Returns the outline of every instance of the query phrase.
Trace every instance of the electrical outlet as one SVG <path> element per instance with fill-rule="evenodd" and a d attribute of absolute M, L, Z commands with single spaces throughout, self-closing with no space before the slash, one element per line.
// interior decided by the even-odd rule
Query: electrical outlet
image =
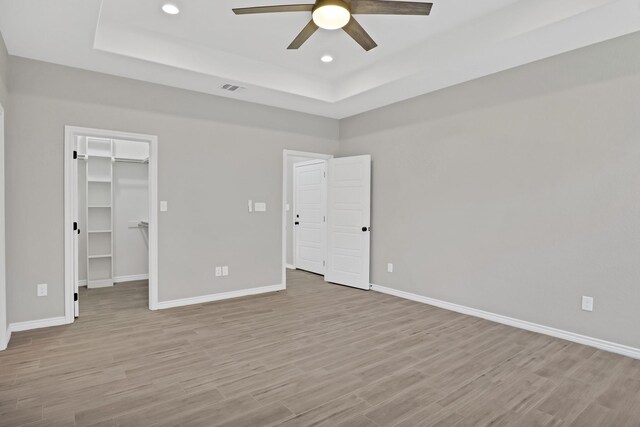
<path fill-rule="evenodd" d="M 218 277 L 222 276 L 222 267 L 215 267 L 215 276 Z"/>
<path fill-rule="evenodd" d="M 592 312 L 593 310 L 594 302 L 594 298 L 592 297 L 586 296 L 582 296 L 582 310 Z"/>
<path fill-rule="evenodd" d="M 168 202 L 166 201 L 160 201 L 160 211 L 163 212 L 167 212 L 168 210 Z"/>
<path fill-rule="evenodd" d="M 228 266 L 223 266 L 222 269 L 222 276 L 227 276 L 229 275 L 229 271 Z"/>
<path fill-rule="evenodd" d="M 387 272 L 389 273 L 393 273 L 393 265 L 392 263 L 388 263 L 387 266 Z"/>
<path fill-rule="evenodd" d="M 37 287 L 37 296 L 40 297 L 47 296 L 48 292 L 47 288 L 47 284 L 38 284 Z"/>

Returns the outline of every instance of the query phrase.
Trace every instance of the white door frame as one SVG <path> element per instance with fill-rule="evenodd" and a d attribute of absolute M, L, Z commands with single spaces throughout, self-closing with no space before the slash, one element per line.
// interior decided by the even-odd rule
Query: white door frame
<path fill-rule="evenodd" d="M 10 334 L 8 330 L 9 325 L 7 321 L 7 303 L 6 280 L 5 237 L 6 239 L 5 226 L 5 219 L 6 215 L 5 208 L 5 167 L 4 169 L 5 158 L 4 118 L 5 118 L 3 106 L 0 103 L 0 351 L 5 350 L 8 344 Z"/>
<path fill-rule="evenodd" d="M 292 258 L 292 263 L 295 268 L 297 268 L 296 256 L 297 248 L 297 227 L 295 227 L 296 219 L 294 215 L 292 218 L 293 225 L 292 226 L 292 243 L 293 247 Z M 297 210 L 297 186 L 296 175 L 294 172 L 292 182 L 292 214 L 293 216 Z M 297 163 L 294 164 L 294 169 L 299 166 L 303 166 L 317 164 L 321 163 L 325 164 L 325 170 L 327 166 L 327 159 L 314 159 Z M 326 176 L 322 183 L 322 196 L 324 203 L 324 215 L 326 219 L 327 185 Z M 325 260 L 326 258 L 326 220 L 324 221 L 322 232 L 323 232 Z"/>
<path fill-rule="evenodd" d="M 157 310 L 158 306 L 158 201 L 158 136 L 116 131 L 81 127 L 71 126 L 65 126 L 64 188 L 65 248 L 65 323 L 74 323 L 74 271 L 77 261 L 74 255 L 73 239 L 74 205 L 75 188 L 77 188 L 77 182 L 72 173 L 74 142 L 77 136 L 89 136 L 113 139 L 123 139 L 149 143 L 149 310 Z"/>
<path fill-rule="evenodd" d="M 287 168 L 289 157 L 307 157 L 311 159 L 320 159 L 327 160 L 333 158 L 334 156 L 330 154 L 315 153 L 291 150 L 284 149 L 283 152 L 283 163 L 282 167 L 283 171 L 282 194 L 282 240 L 281 244 L 282 248 L 282 257 L 281 276 L 282 284 L 286 289 L 286 245 L 287 241 L 286 236 L 286 231 L 287 213 L 286 208 L 287 200 L 287 190 L 288 176 L 290 172 Z"/>

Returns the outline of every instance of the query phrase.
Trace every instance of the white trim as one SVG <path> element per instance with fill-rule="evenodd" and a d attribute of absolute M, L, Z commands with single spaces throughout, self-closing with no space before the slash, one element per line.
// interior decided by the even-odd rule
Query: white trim
<path fill-rule="evenodd" d="M 139 275 L 134 275 L 122 276 L 114 277 L 113 280 L 114 283 L 120 283 L 132 281 L 147 280 L 149 279 L 149 274 L 137 274 Z"/>
<path fill-rule="evenodd" d="M 292 269 L 294 270 L 296 269 L 294 265 L 290 264 L 286 264 L 286 268 L 288 269 Z"/>
<path fill-rule="evenodd" d="M 73 277 L 74 262 L 72 225 L 74 220 L 73 215 L 73 190 L 75 185 L 71 171 L 73 147 L 73 142 L 76 135 L 100 137 L 114 139 L 125 139 L 149 143 L 149 278 L 149 310 L 157 310 L 158 300 L 158 195 L 158 136 L 117 131 L 71 126 L 65 126 L 64 190 L 65 246 L 65 315 L 66 323 L 72 323 L 74 319 L 74 303 L 73 298 L 74 288 Z"/>
<path fill-rule="evenodd" d="M 163 309 L 211 302 L 234 298 L 280 291 L 285 289 L 285 285 L 281 284 L 273 285 L 220 293 L 174 300 L 165 301 L 161 301 L 157 304 L 159 309 Z"/>
<path fill-rule="evenodd" d="M 282 253 L 281 270 L 282 286 L 286 287 L 286 271 L 287 267 L 286 258 L 286 223 L 287 213 L 286 209 L 287 199 L 287 181 L 288 175 L 287 164 L 288 157 L 307 157 L 311 159 L 322 159 L 327 160 L 335 157 L 331 154 L 327 154 L 307 152 L 285 149 L 283 152 L 283 161 L 282 168 L 283 172 L 282 191 L 282 232 L 281 241 Z"/>
<path fill-rule="evenodd" d="M 11 336 L 12 332 L 10 326 L 11 325 L 7 325 L 7 328 L 5 332 L 4 339 L 0 335 L 0 351 L 6 350 L 10 341 Z"/>
<path fill-rule="evenodd" d="M 120 283 L 132 281 L 144 280 L 148 280 L 149 278 L 149 274 L 140 274 L 136 275 L 120 276 L 113 278 L 113 283 Z M 87 286 L 87 281 L 86 279 L 84 280 L 79 280 L 78 282 L 78 286 L 81 287 Z"/>
<path fill-rule="evenodd" d="M 151 136 L 150 142 L 149 159 L 149 224 L 149 287 L 149 310 L 158 310 L 158 256 L 158 204 L 158 140 L 157 136 Z"/>
<path fill-rule="evenodd" d="M 28 321 L 11 323 L 8 329 L 12 332 L 25 331 L 29 330 L 62 325 L 68 324 L 65 316 L 50 318 Z"/>
<path fill-rule="evenodd" d="M 0 258 L 0 351 L 6 349 L 10 339 L 10 335 L 9 326 L 6 322 L 8 310 L 6 283 L 6 229 L 5 225 L 6 211 L 5 195 L 6 179 L 6 168 L 4 167 L 6 159 L 5 152 L 5 114 L 3 106 L 0 103 Z"/>
<path fill-rule="evenodd" d="M 73 229 L 72 225 L 74 221 L 73 213 L 74 205 L 74 201 L 73 197 L 74 191 L 74 182 L 72 170 L 72 155 L 74 147 L 74 133 L 72 128 L 65 126 L 64 161 L 64 245 L 64 264 L 64 277 L 65 289 L 64 310 L 66 323 L 72 323 L 74 319 L 74 300 L 73 296 L 74 290 L 74 271 L 75 265 L 74 260 L 75 256 L 73 242 Z"/>
<path fill-rule="evenodd" d="M 473 308 L 427 297 L 378 285 L 371 284 L 371 290 L 418 302 L 442 308 L 448 310 L 476 317 L 518 328 L 562 339 L 596 348 L 636 359 L 640 359 L 640 348 L 636 348 L 567 331 L 518 319 Z"/>

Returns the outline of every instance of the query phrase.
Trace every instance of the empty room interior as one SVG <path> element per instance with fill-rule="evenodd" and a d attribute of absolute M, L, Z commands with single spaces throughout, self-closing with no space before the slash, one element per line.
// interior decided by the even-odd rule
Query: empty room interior
<path fill-rule="evenodd" d="M 640 0 L 135 0 L 0 0 L 0 427 L 91 426 L 331 426 L 350 427 L 479 426 L 640 426 Z"/>

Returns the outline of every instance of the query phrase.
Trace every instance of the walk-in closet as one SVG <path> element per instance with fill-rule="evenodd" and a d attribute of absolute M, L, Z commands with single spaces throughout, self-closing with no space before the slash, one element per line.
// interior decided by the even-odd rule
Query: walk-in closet
<path fill-rule="evenodd" d="M 149 204 L 148 196 L 149 180 L 148 168 L 149 158 L 149 144 L 141 142 L 90 137 L 78 137 L 78 207 L 79 219 L 78 226 L 80 230 L 78 246 L 78 286 L 85 286 L 89 289 L 111 287 L 119 283 L 148 280 L 149 264 L 148 226 Z"/>

